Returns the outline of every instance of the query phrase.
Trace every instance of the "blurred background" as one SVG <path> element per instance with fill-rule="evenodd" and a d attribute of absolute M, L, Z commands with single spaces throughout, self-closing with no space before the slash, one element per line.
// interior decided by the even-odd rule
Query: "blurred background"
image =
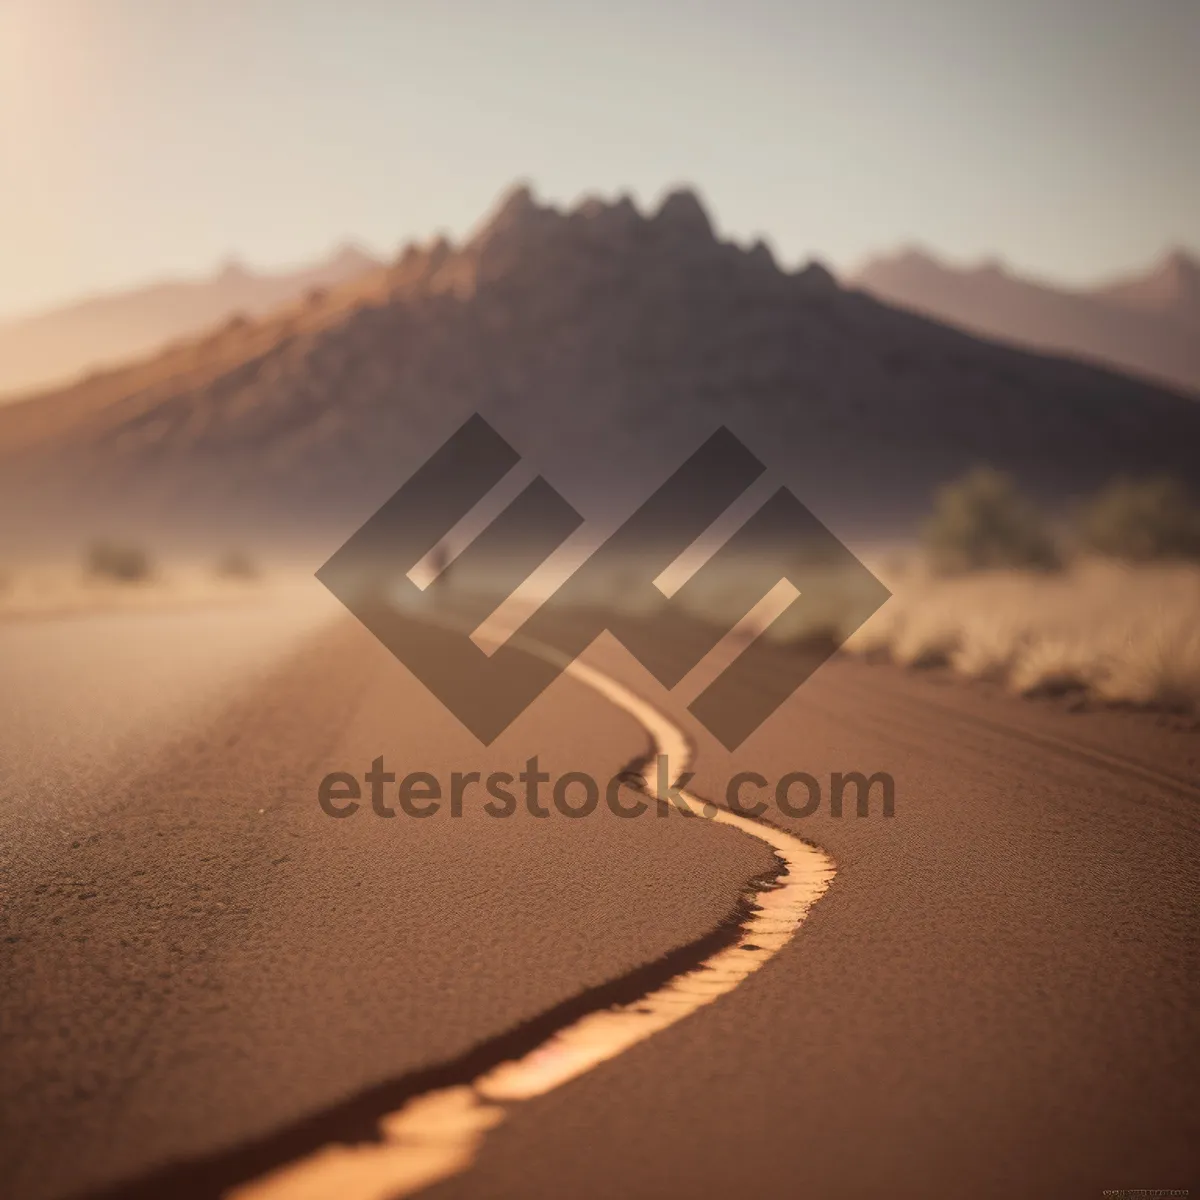
<path fill-rule="evenodd" d="M 1197 481 L 1200 477 L 1200 164 L 1190 148 L 1199 98 L 1200 15 L 1193 3 L 938 3 L 604 5 L 249 1 L 166 7 L 143 0 L 4 0 L 0 15 L 0 612 L 17 613 L 231 594 L 315 569 L 471 414 L 479 411 L 603 535 L 722 423 L 889 585 L 895 597 L 852 644 L 865 653 L 1098 700 L 1192 708 L 1200 691 Z"/>
<path fill-rule="evenodd" d="M 1195 0 L 606 0 L 0 0 L 0 812 L 0 1193 L 15 1200 L 397 1197 L 478 1198 L 1093 1197 L 1130 1184 L 1186 1190 L 1197 1171 L 1196 913 L 1200 904 L 1200 4 Z M 648 805 L 675 780 L 704 800 L 776 800 L 755 824 L 548 810 L 492 819 L 480 780 L 535 782 L 642 776 Z M 381 820 L 421 778 L 450 783 L 435 820 Z M 364 525 L 462 429 L 475 449 L 409 491 L 357 540 Z M 690 462 L 684 485 L 612 553 L 592 553 Z M 788 814 L 807 782 L 829 782 L 830 806 Z M 331 784 L 356 788 L 352 821 L 321 807 Z"/>

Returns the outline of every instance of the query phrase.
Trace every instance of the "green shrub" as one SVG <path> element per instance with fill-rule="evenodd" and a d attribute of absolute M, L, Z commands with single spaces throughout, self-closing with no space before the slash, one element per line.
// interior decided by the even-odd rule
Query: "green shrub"
<path fill-rule="evenodd" d="M 91 575 L 104 580 L 126 583 L 143 582 L 151 576 L 152 568 L 150 557 L 145 551 L 137 547 L 108 542 L 98 542 L 89 549 L 86 560 L 86 570 Z"/>
<path fill-rule="evenodd" d="M 936 495 L 934 511 L 923 530 L 923 544 L 932 568 L 943 573 L 1005 567 L 1047 569 L 1057 566 L 1060 561 L 1051 532 L 1039 510 L 1019 492 L 1013 480 L 995 469 L 980 467 L 956 482 L 943 486 Z"/>
<path fill-rule="evenodd" d="M 1077 521 L 1077 534 L 1082 547 L 1096 553 L 1133 562 L 1143 562 L 1162 559 L 1200 559 L 1200 509 L 1182 484 L 1171 478 L 1153 478 L 1141 480 L 1118 479 L 1080 509 Z"/>

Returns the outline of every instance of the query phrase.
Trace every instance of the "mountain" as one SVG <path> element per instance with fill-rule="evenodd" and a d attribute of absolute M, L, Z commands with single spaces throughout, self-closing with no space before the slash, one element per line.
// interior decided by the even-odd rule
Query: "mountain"
<path fill-rule="evenodd" d="M 1135 310 L 1151 313 L 1185 324 L 1200 332 L 1200 260 L 1180 247 L 1166 254 L 1160 262 L 1144 273 L 1116 281 L 1098 289 L 1095 294 L 1101 299 Z"/>
<path fill-rule="evenodd" d="M 1175 251 L 1147 273 L 1089 291 L 1063 289 L 1013 275 L 994 262 L 971 268 L 950 267 L 927 253 L 912 249 L 869 261 L 850 281 L 881 299 L 996 339 L 1100 363 L 1200 394 L 1200 263 L 1182 251 Z"/>
<path fill-rule="evenodd" d="M 209 278 L 162 282 L 131 291 L 95 297 L 35 316 L 0 324 L 0 395 L 46 386 L 95 369 L 152 352 L 175 339 L 195 334 L 238 313 L 256 317 L 299 297 L 314 288 L 336 286 L 378 265 L 367 253 L 352 245 L 344 245 L 323 262 L 288 273 L 255 274 L 236 261 L 228 262 Z"/>
<path fill-rule="evenodd" d="M 98 533 L 192 545 L 298 546 L 320 562 L 473 412 L 479 412 L 589 520 L 615 520 L 631 510 L 719 425 L 725 424 L 837 533 L 862 538 L 905 532 L 927 507 L 933 487 L 984 461 L 1013 472 L 1038 496 L 1061 504 L 1123 472 L 1167 471 L 1195 481 L 1200 473 L 1200 404 L 1191 398 L 1094 367 L 997 345 L 839 286 L 824 266 L 783 271 L 761 241 L 748 248 L 719 239 L 695 193 L 675 190 L 651 213 L 630 202 L 589 199 L 569 212 L 541 205 L 520 187 L 460 246 L 441 240 L 407 247 L 393 263 L 261 318 L 241 320 L 102 376 L 0 409 L 0 547 L 78 546 Z"/>

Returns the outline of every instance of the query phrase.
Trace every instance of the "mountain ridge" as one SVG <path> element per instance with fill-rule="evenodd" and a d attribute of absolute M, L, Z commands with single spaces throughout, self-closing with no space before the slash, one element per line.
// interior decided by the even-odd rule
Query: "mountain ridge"
<path fill-rule="evenodd" d="M 698 195 L 679 188 L 645 214 L 628 198 L 586 200 L 568 211 L 539 204 L 527 188 L 511 192 L 461 245 L 442 238 L 409 244 L 391 263 L 258 319 L 233 322 L 130 367 L 0 410 L 0 483 L 22 499 L 26 516 L 0 529 L 0 542 L 78 539 L 108 531 L 214 542 L 303 540 L 326 555 L 466 418 L 480 412 L 588 518 L 617 519 L 718 426 L 726 425 L 835 530 L 879 535 L 912 526 L 936 485 L 983 460 L 1012 471 L 1037 495 L 1062 503 L 1122 472 L 1168 471 L 1195 480 L 1200 444 L 1200 405 L 1187 397 L 1084 364 L 1012 349 L 944 326 L 841 286 L 820 263 L 784 271 L 761 243 L 745 247 L 718 237 Z"/>
<path fill-rule="evenodd" d="M 1169 252 L 1149 268 L 1091 288 L 1067 288 L 1015 273 L 993 258 L 972 266 L 955 266 L 919 247 L 908 247 L 894 254 L 873 257 L 846 279 L 848 284 L 865 289 L 876 297 L 986 336 L 1049 352 L 1065 354 L 1106 365 L 1200 395 L 1200 263 L 1181 247 Z"/>
<path fill-rule="evenodd" d="M 0 403 L 9 396 L 50 388 L 85 372 L 105 369 L 156 351 L 177 338 L 190 337 L 239 313 L 258 316 L 299 297 L 312 288 L 337 286 L 378 266 L 377 260 L 353 242 L 344 242 L 322 260 L 290 270 L 256 272 L 232 257 L 206 276 L 166 278 L 131 288 L 99 293 L 34 314 L 0 322 Z"/>
<path fill-rule="evenodd" d="M 1177 246 L 1168 251 L 1153 265 L 1141 272 L 1127 274 L 1094 290 L 1097 296 L 1125 306 L 1153 312 L 1193 324 L 1200 333 L 1200 257 L 1183 247 Z"/>

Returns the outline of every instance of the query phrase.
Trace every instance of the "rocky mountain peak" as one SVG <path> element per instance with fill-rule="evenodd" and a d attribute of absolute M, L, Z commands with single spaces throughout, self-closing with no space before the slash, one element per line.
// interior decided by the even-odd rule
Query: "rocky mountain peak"
<path fill-rule="evenodd" d="M 326 269 L 350 276 L 359 272 L 364 272 L 378 265 L 373 255 L 361 245 L 353 241 L 345 241 L 337 246 L 329 259 L 324 265 Z"/>
<path fill-rule="evenodd" d="M 815 510 L 889 535 L 924 509 L 935 485 L 989 460 L 1049 498 L 1076 496 L 1120 473 L 1194 474 L 1200 408 L 1189 398 L 1071 362 L 1025 354 L 840 289 L 820 262 L 797 270 L 775 268 L 768 249 L 719 240 L 696 193 L 677 190 L 646 214 L 627 197 L 585 200 L 568 211 L 539 202 L 527 186 L 517 186 L 466 243 L 423 242 L 314 311 L 249 309 L 242 326 L 10 408 L 0 425 L 0 509 L 38 514 L 12 535 L 38 547 L 96 521 L 157 541 L 206 537 L 225 526 L 337 545 L 429 451 L 430 444 L 477 411 L 535 463 L 563 470 L 560 486 L 581 512 L 616 515 L 630 496 L 703 433 L 724 424 L 781 455 Z M 1035 310 L 1041 328 L 1050 326 L 1061 299 Z M 605 467 L 576 477 L 568 464 L 590 460 Z"/>
<path fill-rule="evenodd" d="M 654 217 L 658 225 L 693 236 L 700 236 L 712 241 L 715 236 L 710 218 L 697 194 L 689 188 L 679 188 L 671 191 L 666 195 Z"/>
<path fill-rule="evenodd" d="M 230 256 L 223 261 L 217 271 L 216 279 L 219 284 L 227 285 L 241 283 L 247 281 L 251 278 L 251 273 L 244 262 L 235 256 Z"/>
<path fill-rule="evenodd" d="M 1200 298 L 1200 260 L 1182 247 L 1177 247 L 1168 253 L 1164 260 L 1160 271 L 1168 285 L 1169 289 L 1178 298 L 1193 297 Z"/>
<path fill-rule="evenodd" d="M 483 221 L 469 240 L 468 245 L 480 249 L 504 240 L 522 237 L 554 213 L 552 209 L 539 205 L 530 187 L 524 183 L 518 183 L 504 192 L 491 212 Z"/>

